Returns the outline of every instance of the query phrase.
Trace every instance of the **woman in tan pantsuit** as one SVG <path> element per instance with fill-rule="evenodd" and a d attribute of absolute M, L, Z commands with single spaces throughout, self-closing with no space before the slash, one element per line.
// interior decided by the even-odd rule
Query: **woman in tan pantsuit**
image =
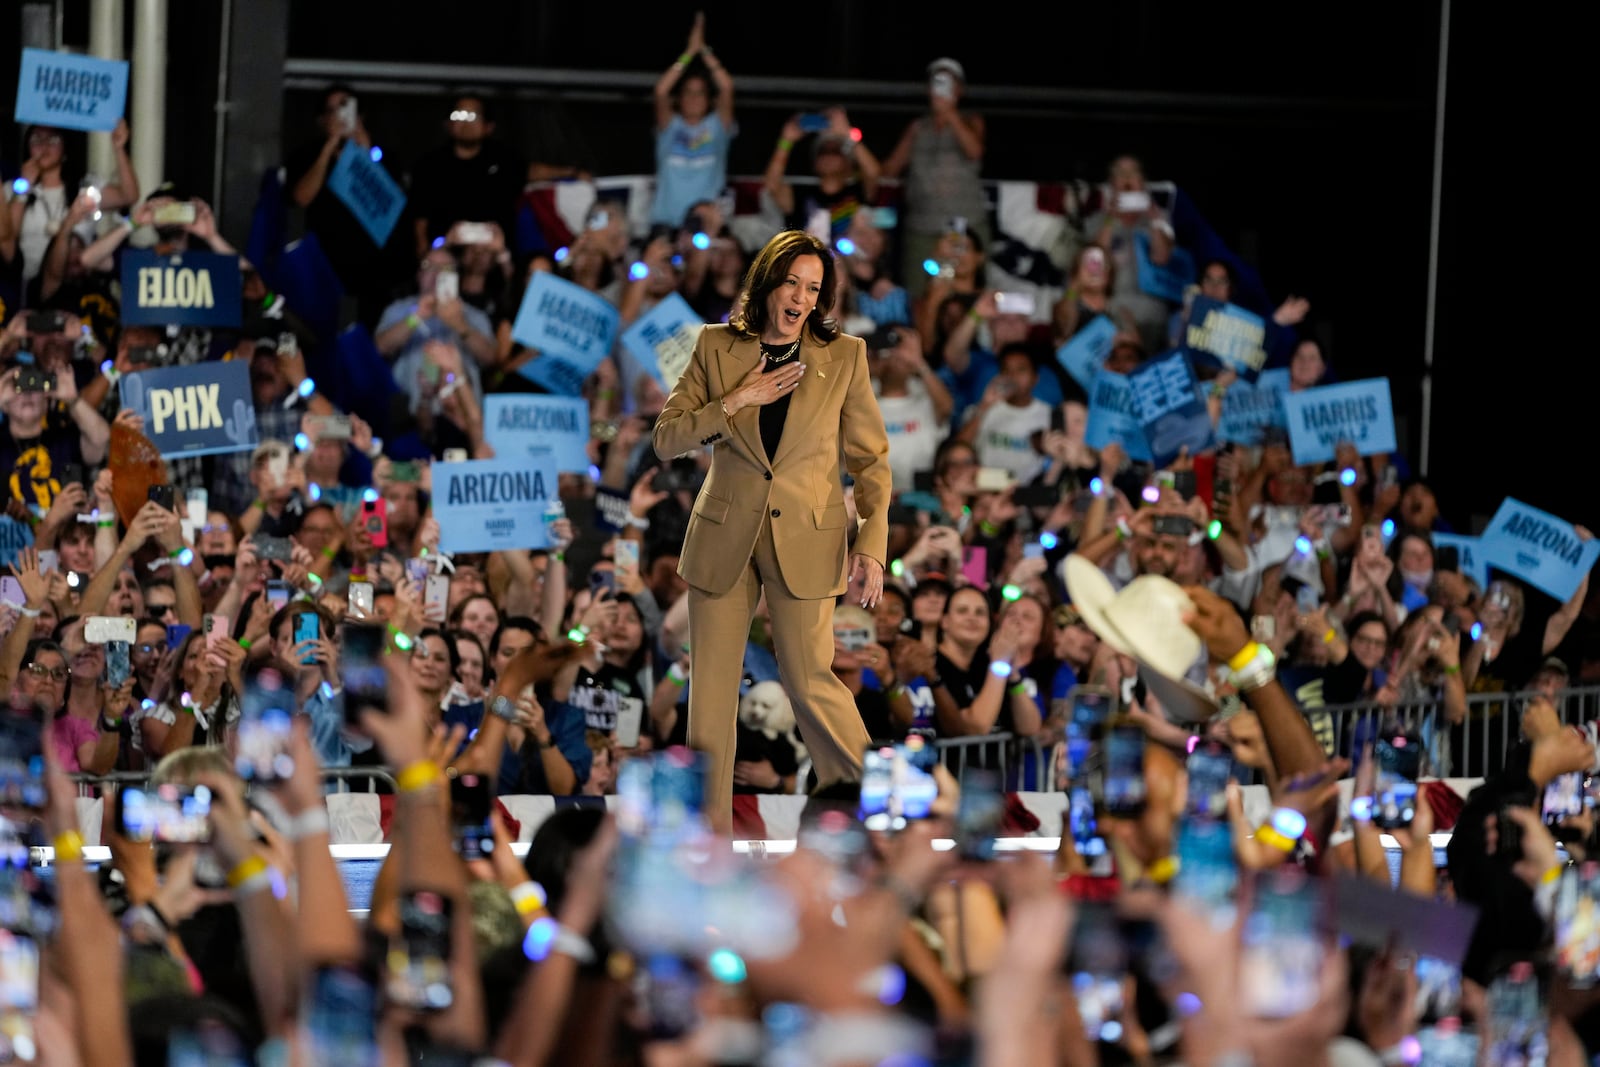
<path fill-rule="evenodd" d="M 849 691 L 832 673 L 834 601 L 847 590 L 867 608 L 881 597 L 891 484 L 886 431 L 872 389 L 864 340 L 840 334 L 827 319 L 835 291 L 835 266 L 829 247 L 804 232 L 786 231 L 768 242 L 747 273 L 738 309 L 729 325 L 707 326 L 654 427 L 654 449 L 663 460 L 710 445 L 714 456 L 689 521 L 678 571 L 688 584 L 691 663 L 688 741 L 711 758 L 706 809 L 715 827 L 730 827 L 737 704 L 751 613 L 764 589 L 779 668 L 820 783 L 857 779 L 868 737 Z M 858 529 L 846 583 L 847 512 L 840 475 L 840 456 L 853 479 Z"/>

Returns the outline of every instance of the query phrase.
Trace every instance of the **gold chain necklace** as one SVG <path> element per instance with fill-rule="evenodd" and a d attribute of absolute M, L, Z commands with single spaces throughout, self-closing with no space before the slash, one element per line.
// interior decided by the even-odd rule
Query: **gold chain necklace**
<path fill-rule="evenodd" d="M 780 364 L 786 362 L 797 354 L 800 340 L 798 339 L 789 346 L 782 356 L 775 356 L 768 354 L 767 359 L 769 364 L 774 365 Z"/>

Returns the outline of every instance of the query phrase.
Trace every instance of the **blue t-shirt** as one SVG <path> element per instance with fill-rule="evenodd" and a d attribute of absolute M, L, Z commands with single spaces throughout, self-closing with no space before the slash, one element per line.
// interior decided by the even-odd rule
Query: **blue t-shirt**
<path fill-rule="evenodd" d="M 959 426 L 966 407 L 979 403 L 988 384 L 999 373 L 999 364 L 994 354 L 985 348 L 975 345 L 970 350 L 968 369 L 960 375 L 955 374 L 947 367 L 941 367 L 936 374 L 950 391 L 954 402 L 952 425 Z M 1058 376 L 1050 368 L 1040 367 L 1032 396 L 1053 408 L 1062 403 L 1064 396 Z"/>
<path fill-rule="evenodd" d="M 726 169 L 729 144 L 738 129 L 726 130 L 718 114 L 713 110 L 697 123 L 691 124 L 675 113 L 666 127 L 658 132 L 656 140 L 656 188 L 650 221 L 675 226 L 680 225 L 691 207 L 697 202 L 716 199 L 726 184 Z"/>

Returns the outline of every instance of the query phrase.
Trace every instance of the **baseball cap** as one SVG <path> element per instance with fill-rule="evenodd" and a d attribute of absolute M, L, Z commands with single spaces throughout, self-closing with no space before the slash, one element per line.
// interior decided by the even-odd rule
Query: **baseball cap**
<path fill-rule="evenodd" d="M 930 78 L 939 72 L 947 72 L 954 76 L 957 80 L 965 83 L 966 79 L 963 66 L 959 61 L 951 57 L 941 57 L 930 63 L 927 69 L 927 73 Z"/>

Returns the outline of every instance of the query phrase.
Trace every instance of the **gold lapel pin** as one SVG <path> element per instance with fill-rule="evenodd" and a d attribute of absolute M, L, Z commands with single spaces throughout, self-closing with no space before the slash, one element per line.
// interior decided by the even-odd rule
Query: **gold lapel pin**
<path fill-rule="evenodd" d="M 817 376 L 821 378 L 825 379 L 826 376 L 825 371 L 818 369 Z"/>

